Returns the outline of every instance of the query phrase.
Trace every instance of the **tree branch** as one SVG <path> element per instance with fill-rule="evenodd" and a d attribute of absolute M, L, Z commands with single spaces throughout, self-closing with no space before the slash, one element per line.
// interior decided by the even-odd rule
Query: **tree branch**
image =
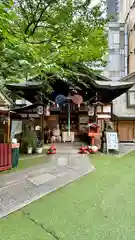
<path fill-rule="evenodd" d="M 31 22 L 30 21 L 30 25 L 29 23 L 25 31 L 25 35 L 27 33 L 29 29 L 32 25 L 33 23 L 34 25 L 34 27 L 32 31 L 29 36 L 33 36 L 33 35 L 35 32 L 38 26 L 38 25 L 41 20 L 44 13 L 47 9 L 47 8 L 51 6 L 51 4 L 56 3 L 56 0 L 52 0 L 48 1 L 48 2 L 46 6 L 42 6 L 42 9 L 37 20 L 35 21 L 34 17 Z M 34 14 L 35 17 L 37 13 L 40 5 L 42 2 L 42 0 L 40 0 L 38 3 L 36 10 Z"/>
<path fill-rule="evenodd" d="M 37 5 L 36 9 L 33 15 L 32 19 L 28 25 L 27 26 L 25 30 L 25 33 L 26 35 L 29 29 L 32 25 L 34 22 L 35 15 L 37 14 L 39 7 L 42 1 L 43 0 L 40 0 Z"/>
<path fill-rule="evenodd" d="M 43 8 L 38 19 L 34 25 L 35 25 L 30 35 L 31 37 L 33 35 L 38 25 L 38 24 L 40 21 L 45 11 L 48 7 L 47 5 L 46 9 Z"/>

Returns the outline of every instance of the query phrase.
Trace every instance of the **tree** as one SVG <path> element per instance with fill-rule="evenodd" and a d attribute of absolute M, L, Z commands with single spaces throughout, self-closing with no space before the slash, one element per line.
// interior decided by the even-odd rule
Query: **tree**
<path fill-rule="evenodd" d="M 102 15 L 101 4 L 91 8 L 91 1 L 87 0 L 86 1 L 78 0 L 73 1 L 69 0 L 19 0 L 15 3 L 11 2 L 6 5 L 2 3 L 0 6 L 3 12 L 2 13 L 0 21 L 5 21 L 3 16 L 5 16 L 7 24 L 5 29 L 0 29 L 5 33 L 4 37 L 1 41 L 4 45 L 2 50 L 2 56 L 3 56 L 0 67 L 2 77 L 8 80 L 16 77 L 16 79 L 30 77 L 30 76 L 40 74 L 44 71 L 61 74 L 62 75 L 67 73 L 67 66 L 65 71 L 65 65 L 70 66 L 74 63 L 88 63 L 91 68 L 95 65 L 100 64 L 100 65 L 104 64 L 103 57 L 106 51 L 107 43 L 104 28 L 107 21 Z"/>
<path fill-rule="evenodd" d="M 14 5 L 12 1 L 1 1 L 0 4 L 0 57 L 1 55 L 0 62 L 0 82 L 2 86 L 4 81 L 14 81 L 19 80 L 25 77 L 26 77 L 26 68 L 28 72 L 28 70 L 32 69 L 32 65 L 30 64 L 34 64 L 34 59 L 32 49 L 28 44 L 24 42 L 24 35 L 19 26 L 18 23 L 20 19 L 15 12 Z"/>

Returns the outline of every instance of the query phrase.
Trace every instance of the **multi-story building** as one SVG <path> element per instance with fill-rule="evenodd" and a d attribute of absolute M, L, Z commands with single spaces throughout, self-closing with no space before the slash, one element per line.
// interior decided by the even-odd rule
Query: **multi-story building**
<path fill-rule="evenodd" d="M 110 19 L 110 21 L 107 28 L 108 36 L 108 47 L 107 64 L 106 68 L 104 70 L 104 75 L 113 81 L 118 80 L 123 77 L 127 75 L 127 65 L 128 53 L 128 49 L 127 45 L 128 43 L 127 38 L 128 40 L 127 33 L 127 29 L 124 23 L 120 21 L 121 17 L 121 13 L 120 15 L 121 9 L 121 1 L 119 0 L 106 0 L 107 6 L 107 15 Z"/>
<path fill-rule="evenodd" d="M 123 77 L 127 75 L 127 60 L 128 56 L 127 37 L 127 30 L 124 24 L 123 23 L 115 22 L 110 22 L 108 25 L 107 29 L 108 35 L 108 47 L 107 64 L 106 68 L 104 70 L 104 75 L 113 81 L 118 80 Z"/>
<path fill-rule="evenodd" d="M 129 43 L 128 48 L 129 52 L 128 57 L 128 72 L 129 74 L 135 72 L 135 0 L 131 0 L 127 2 L 129 3 L 128 4 L 126 9 L 123 15 L 123 19 L 127 25 L 128 29 L 128 41 Z M 124 6 L 124 2 L 126 2 L 126 0 L 123 0 L 123 8 Z"/>
<path fill-rule="evenodd" d="M 114 21 L 120 24 L 121 25 L 125 26 L 125 53 L 124 53 L 126 58 L 125 59 L 125 66 L 128 62 L 128 66 L 127 73 L 125 70 L 125 75 L 129 74 L 135 71 L 135 28 L 135 0 L 107 0 L 107 13 L 108 17 L 111 17 L 112 15 L 112 19 L 113 23 Z M 111 34 L 112 36 L 112 28 L 110 27 L 109 31 L 109 35 Z M 120 42 L 123 37 L 121 33 L 120 35 Z M 110 47 L 110 39 L 109 41 L 109 49 Z M 128 53 L 128 60 L 127 57 L 127 51 Z M 121 77 L 123 76 L 122 74 Z"/>
<path fill-rule="evenodd" d="M 110 21 L 114 22 L 118 22 L 119 20 L 120 14 L 119 16 L 120 10 L 120 0 L 106 0 L 107 8 L 107 17 L 111 18 Z"/>
<path fill-rule="evenodd" d="M 120 138 L 121 141 L 132 141 L 135 137 L 135 84 L 129 91 L 113 101 L 113 110 L 115 122 L 116 130 L 118 131 Z M 125 24 L 127 31 L 127 35 L 128 37 L 126 41 L 127 41 L 127 46 L 129 47 L 124 46 L 126 47 L 128 51 L 127 67 L 127 73 L 123 80 L 127 81 L 131 81 L 135 82 L 135 0 L 121 0 L 121 8 L 120 12 L 121 12 L 120 16 L 119 21 Z M 125 60 L 125 66 L 126 64 L 126 58 Z"/>

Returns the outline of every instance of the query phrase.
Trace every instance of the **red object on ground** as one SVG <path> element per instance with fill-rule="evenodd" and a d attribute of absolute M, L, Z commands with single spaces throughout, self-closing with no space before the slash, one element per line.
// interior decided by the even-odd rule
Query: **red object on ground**
<path fill-rule="evenodd" d="M 90 153 L 93 153 L 92 149 L 88 149 L 89 154 Z"/>
<path fill-rule="evenodd" d="M 83 154 L 87 154 L 88 152 L 87 151 L 87 147 L 83 146 L 81 146 L 80 149 L 80 153 Z"/>
<path fill-rule="evenodd" d="M 8 170 L 12 168 L 12 157 L 11 144 L 0 144 L 0 171 L 4 171 Z"/>
<path fill-rule="evenodd" d="M 48 151 L 48 154 L 56 154 L 56 151 L 50 152 L 52 151 Z"/>
<path fill-rule="evenodd" d="M 56 150 L 56 148 L 54 144 L 51 146 L 52 151 L 53 150 Z"/>
<path fill-rule="evenodd" d="M 56 154 L 56 149 L 54 145 L 52 145 L 48 150 L 48 154 Z"/>
<path fill-rule="evenodd" d="M 94 146 L 89 147 L 88 145 L 88 152 L 92 154 L 99 152 L 98 151 L 98 147 L 93 145 Z"/>

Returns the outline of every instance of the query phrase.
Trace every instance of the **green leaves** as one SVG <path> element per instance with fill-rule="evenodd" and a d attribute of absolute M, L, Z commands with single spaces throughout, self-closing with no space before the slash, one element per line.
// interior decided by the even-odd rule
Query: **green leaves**
<path fill-rule="evenodd" d="M 90 66 L 94 66 L 97 64 L 104 64 L 103 57 L 106 51 L 107 44 L 104 29 L 107 20 L 103 18 L 100 4 L 92 8 L 89 0 L 84 1 L 80 0 L 76 1 L 68 0 L 18 0 L 16 4 L 11 1 L 0 1 L 0 53 L 1 57 L 0 62 L 0 79 L 7 81 L 13 81 L 13 79 L 25 79 L 40 74 L 44 71 L 49 71 L 54 73 L 63 74 L 66 70 L 64 68 L 64 63 L 71 65 L 75 62 L 85 63 L 89 63 Z"/>

